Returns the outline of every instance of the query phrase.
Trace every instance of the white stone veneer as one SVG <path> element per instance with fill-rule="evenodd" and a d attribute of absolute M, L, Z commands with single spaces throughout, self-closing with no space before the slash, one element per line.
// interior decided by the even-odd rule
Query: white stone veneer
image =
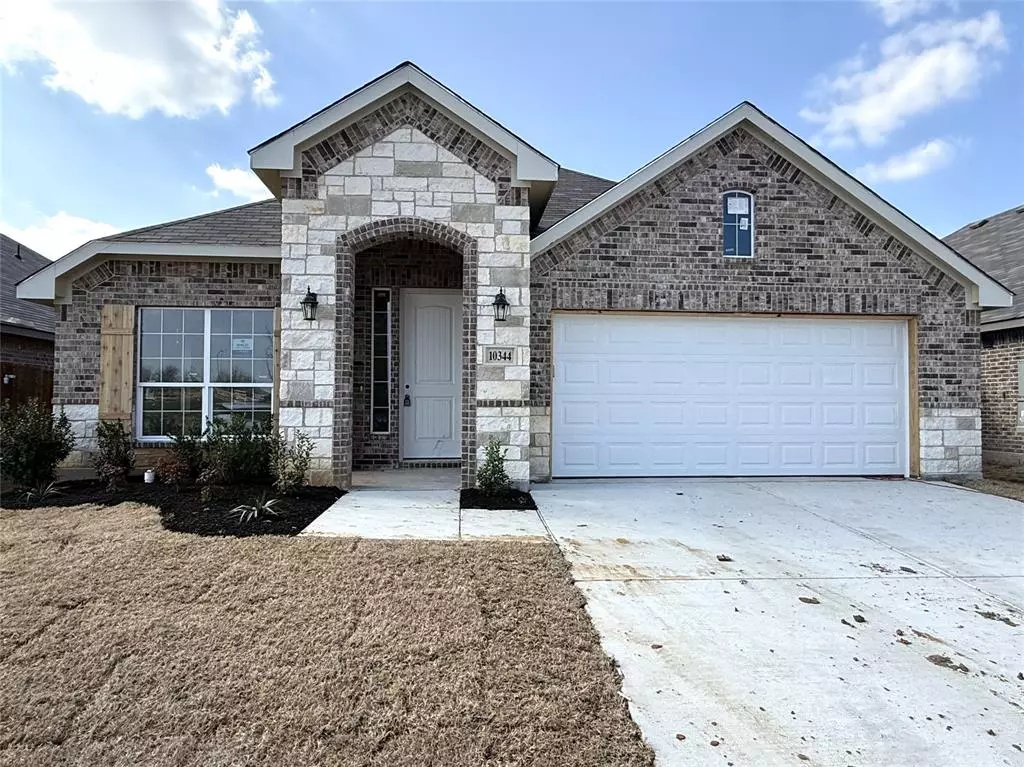
<path fill-rule="evenodd" d="M 337 302 L 335 247 L 338 234 L 377 220 L 406 215 L 441 222 L 476 239 L 478 254 L 477 364 L 482 363 L 484 346 L 492 344 L 515 347 L 515 360 L 477 379 L 477 400 L 514 400 L 522 406 L 477 409 L 478 460 L 488 438 L 493 435 L 507 446 L 506 465 L 510 476 L 522 485 L 529 480 L 529 283 L 529 207 L 497 205 L 496 184 L 414 128 L 402 128 L 331 169 L 320 180 L 317 200 L 282 200 L 282 312 L 280 397 L 283 404 L 279 416 L 287 438 L 302 429 L 315 441 L 313 475 L 323 478 L 331 473 L 333 400 L 335 393 L 335 309 Z M 496 328 L 490 304 L 501 287 L 511 305 L 508 324 Z M 303 320 L 299 303 L 308 288 L 317 293 L 320 307 L 314 324 Z"/>

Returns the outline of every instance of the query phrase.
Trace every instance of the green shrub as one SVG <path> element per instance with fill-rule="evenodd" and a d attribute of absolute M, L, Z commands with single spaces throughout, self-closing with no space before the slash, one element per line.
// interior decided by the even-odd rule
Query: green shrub
<path fill-rule="evenodd" d="M 94 466 L 98 475 L 111 489 L 123 483 L 128 474 L 135 468 L 135 454 L 131 436 L 121 421 L 100 421 L 97 426 L 97 436 L 98 450 L 93 459 Z"/>
<path fill-rule="evenodd" d="M 172 483 L 179 484 L 197 481 L 204 468 L 204 445 L 199 435 L 186 434 L 180 437 L 172 437 L 172 445 L 169 457 L 164 459 L 161 463 L 166 463 L 173 468 L 176 478 Z"/>
<path fill-rule="evenodd" d="M 205 435 L 203 450 L 205 458 L 199 480 L 204 484 L 265 484 L 272 479 L 271 470 L 273 454 L 273 436 L 260 427 L 249 423 L 244 415 L 236 413 L 228 422 L 218 420 L 211 422 Z"/>
<path fill-rule="evenodd" d="M 71 454 L 76 442 L 70 423 L 63 410 L 57 415 L 44 403 L 33 399 L 19 405 L 4 403 L 0 408 L 0 473 L 5 481 L 15 486 L 35 488 L 48 485 L 55 479 L 58 465 Z"/>
<path fill-rule="evenodd" d="M 504 467 L 504 450 L 497 439 L 491 438 L 485 447 L 485 456 L 484 460 L 477 469 L 477 485 L 484 494 L 492 496 L 506 494 L 511 490 L 511 481 Z"/>
<path fill-rule="evenodd" d="M 305 433 L 299 432 L 294 442 L 290 443 L 286 442 L 280 434 L 275 434 L 272 439 L 273 446 L 272 472 L 274 479 L 273 483 L 276 491 L 288 495 L 304 485 L 306 481 L 306 475 L 311 464 L 311 457 L 313 444 L 311 439 Z"/>

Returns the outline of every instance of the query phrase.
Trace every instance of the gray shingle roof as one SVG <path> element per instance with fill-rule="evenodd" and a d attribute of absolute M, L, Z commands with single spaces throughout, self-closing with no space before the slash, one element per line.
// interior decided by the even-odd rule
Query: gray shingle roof
<path fill-rule="evenodd" d="M 55 314 L 52 308 L 16 298 L 16 286 L 18 282 L 51 263 L 50 260 L 5 235 L 0 235 L 0 322 L 3 332 L 17 333 L 19 329 L 23 329 L 52 335 L 54 332 Z"/>
<path fill-rule="evenodd" d="M 281 243 L 281 203 L 275 199 L 270 199 L 134 230 L 103 238 L 110 241 L 149 242 L 165 243 L 276 246 Z"/>
<path fill-rule="evenodd" d="M 538 235 L 618 183 L 613 181 L 561 167 L 558 179 L 533 236 Z"/>
<path fill-rule="evenodd" d="M 1023 318 L 1024 314 L 1024 204 L 965 226 L 944 238 L 944 242 L 1016 294 L 1013 305 L 1009 307 L 985 310 L 982 315 L 983 324 Z"/>

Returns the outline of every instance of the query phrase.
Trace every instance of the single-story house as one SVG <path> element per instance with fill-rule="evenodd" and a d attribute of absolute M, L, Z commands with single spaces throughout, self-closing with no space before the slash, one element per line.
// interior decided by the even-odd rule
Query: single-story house
<path fill-rule="evenodd" d="M 981 315 L 980 326 L 982 343 L 981 362 L 981 405 L 983 454 L 985 461 L 997 465 L 1024 466 L 1024 204 L 993 216 L 973 222 L 946 237 L 945 242 L 1017 294 L 1012 305 L 984 310 Z"/>
<path fill-rule="evenodd" d="M 567 170 L 411 63 L 403 64 L 250 150 L 251 166 L 275 199 L 91 241 L 21 283 L 18 296 L 59 306 L 55 399 L 77 423 L 87 445 L 97 419 L 124 419 L 143 445 L 236 411 L 279 426 L 290 439 L 301 429 L 315 440 L 314 481 L 349 486 L 353 468 L 459 464 L 464 485 L 472 485 L 484 444 L 494 437 L 506 446 L 507 472 L 520 484 L 557 477 L 727 475 L 977 475 L 981 465 L 979 312 L 1012 304 L 1012 292 L 749 103 L 742 103 L 618 183 Z"/>
<path fill-rule="evenodd" d="M 5 235 L 0 235 L 0 400 L 7 402 L 17 403 L 32 399 L 50 402 L 53 390 L 54 348 L 54 308 L 17 298 L 16 287 L 20 281 L 51 263 L 47 258 Z"/>

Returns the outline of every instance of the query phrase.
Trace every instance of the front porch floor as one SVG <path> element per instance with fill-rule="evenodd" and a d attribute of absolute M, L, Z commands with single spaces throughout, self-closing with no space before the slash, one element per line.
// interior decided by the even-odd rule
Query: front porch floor
<path fill-rule="evenodd" d="M 535 542 L 548 540 L 548 533 L 537 511 L 497 511 L 459 508 L 460 469 L 396 469 L 353 473 L 352 489 L 310 524 L 301 534 L 310 536 L 437 540 L 507 539 Z"/>

